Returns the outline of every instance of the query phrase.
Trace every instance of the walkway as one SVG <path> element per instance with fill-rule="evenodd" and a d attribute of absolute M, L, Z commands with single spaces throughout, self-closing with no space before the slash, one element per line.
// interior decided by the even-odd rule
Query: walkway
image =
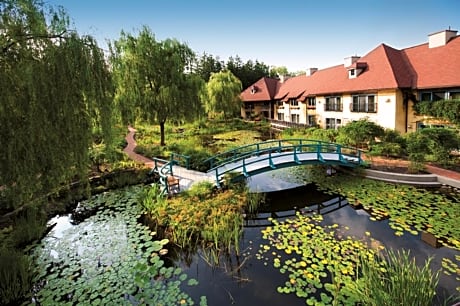
<path fill-rule="evenodd" d="M 215 179 L 213 175 L 197 171 L 191 170 L 175 165 L 173 168 L 173 175 L 179 179 L 180 189 L 183 190 L 189 189 L 192 184 L 196 182 L 208 181 L 215 184 Z M 130 126 L 128 128 L 129 132 L 126 137 L 127 145 L 123 151 L 133 160 L 139 163 L 147 165 L 145 166 L 153 169 L 154 165 L 154 161 L 146 157 L 136 153 L 134 150 L 137 145 L 134 137 L 136 130 Z"/>
<path fill-rule="evenodd" d="M 440 176 L 460 181 L 460 173 L 458 172 L 453 171 L 441 168 L 427 164 L 426 166 L 426 170 L 431 173 Z M 372 164 L 397 167 L 399 166 L 402 167 L 406 167 L 409 165 L 409 161 L 405 160 L 395 159 L 386 159 L 378 157 L 373 157 L 368 160 L 370 160 Z"/>
<path fill-rule="evenodd" d="M 214 183 L 216 179 L 214 172 L 207 173 L 191 170 L 178 166 L 173 166 L 173 174 L 180 179 L 180 186 L 181 190 L 187 190 L 194 182 L 207 181 Z M 145 164 L 148 168 L 153 168 L 154 164 L 154 161 L 133 151 L 137 145 L 134 137 L 136 130 L 130 126 L 128 128 L 129 132 L 126 137 L 127 145 L 124 150 L 124 151 L 130 158 L 139 163 Z M 426 169 L 431 173 L 439 176 L 439 181 L 445 184 L 448 184 L 460 188 L 460 173 L 444 169 L 430 165 L 426 165 Z M 382 165 L 407 167 L 409 162 L 405 160 L 386 159 L 377 157 L 373 157 L 369 159 L 373 164 Z"/>

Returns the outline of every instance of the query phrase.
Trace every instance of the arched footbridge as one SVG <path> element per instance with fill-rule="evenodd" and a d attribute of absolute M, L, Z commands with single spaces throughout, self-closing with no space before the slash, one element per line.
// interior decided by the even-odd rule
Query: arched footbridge
<path fill-rule="evenodd" d="M 361 157 L 362 151 L 358 149 L 337 144 L 314 140 L 300 139 L 287 139 L 285 140 L 271 140 L 243 146 L 221 153 L 205 161 L 210 167 L 207 173 L 211 173 L 215 176 L 216 182 L 219 182 L 225 174 L 230 173 L 247 177 L 276 169 L 301 165 L 311 164 L 338 165 L 350 167 L 355 167 L 364 163 Z"/>
<path fill-rule="evenodd" d="M 276 169 L 308 164 L 339 165 L 349 167 L 355 167 L 363 164 L 362 156 L 362 151 L 358 149 L 341 145 L 334 143 L 303 139 L 286 139 L 284 140 L 271 140 L 238 147 L 228 151 L 219 154 L 204 161 L 209 168 L 206 174 L 201 173 L 200 180 L 205 175 L 207 179 L 214 180 L 218 186 L 225 175 L 231 172 L 234 179 L 240 177 L 247 177 Z M 151 170 L 160 174 L 160 181 L 163 186 L 166 193 L 170 191 L 170 186 L 168 186 L 168 176 L 173 176 L 173 165 L 182 165 L 188 169 L 188 157 L 177 154 L 172 154 L 170 161 L 155 159 L 155 167 Z"/>

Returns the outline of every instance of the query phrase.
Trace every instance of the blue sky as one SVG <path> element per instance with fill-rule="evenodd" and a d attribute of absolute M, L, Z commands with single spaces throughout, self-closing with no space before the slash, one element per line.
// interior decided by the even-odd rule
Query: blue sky
<path fill-rule="evenodd" d="M 229 56 L 239 56 L 244 62 L 248 60 L 259 60 L 270 66 L 285 66 L 292 72 L 312 67 L 324 68 L 342 63 L 344 57 L 355 55 L 363 56 L 381 43 L 400 49 L 427 42 L 427 35 L 450 27 L 455 30 L 460 30 L 460 0 L 342 0 L 302 0 L 294 1 L 288 0 L 266 1 L 252 0 L 128 0 L 45 0 L 48 4 L 61 5 L 66 9 L 79 33 L 93 35 L 102 47 L 107 48 L 106 40 L 115 40 L 119 38 L 121 30 L 135 34 L 143 25 L 147 25 L 159 40 L 174 38 L 185 43 L 198 54 L 205 52 L 226 61 Z"/>

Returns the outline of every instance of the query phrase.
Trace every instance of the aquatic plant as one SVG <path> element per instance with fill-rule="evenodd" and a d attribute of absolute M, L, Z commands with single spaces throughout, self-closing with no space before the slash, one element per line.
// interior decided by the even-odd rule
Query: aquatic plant
<path fill-rule="evenodd" d="M 38 274 L 36 281 L 38 290 L 34 298 L 40 303 L 46 305 L 62 303 L 76 304 L 83 303 L 94 305 L 147 304 L 151 305 L 194 304 L 192 300 L 183 290 L 183 285 L 195 285 L 196 281 L 192 279 L 187 281 L 187 277 L 179 268 L 165 266 L 162 256 L 168 252 L 165 248 L 169 241 L 165 239 L 154 239 L 155 233 L 137 221 L 144 209 L 136 202 L 143 187 L 136 186 L 98 195 L 80 204 L 94 208 L 98 212 L 80 224 L 63 232 L 61 237 L 51 236 L 44 240 L 34 253 L 38 266 Z"/>
<path fill-rule="evenodd" d="M 32 281 L 34 274 L 32 267 L 32 264 L 28 256 L 24 255 L 22 251 L 9 248 L 0 248 L 0 305 L 11 305 L 18 304 L 30 293 Z"/>
<path fill-rule="evenodd" d="M 182 192 L 177 196 L 166 200 L 157 198 L 156 192 L 145 192 L 143 202 L 149 202 L 143 207 L 149 207 L 146 213 L 158 230 L 164 232 L 166 237 L 182 248 L 187 248 L 199 245 L 204 248 L 212 261 L 219 257 L 214 255 L 232 250 L 239 252 L 239 240 L 241 236 L 245 209 L 255 211 L 259 202 L 264 198 L 262 194 L 250 194 L 247 188 L 236 187 L 217 190 L 211 182 L 201 182 L 194 185 L 188 190 Z"/>
<path fill-rule="evenodd" d="M 397 305 L 408 305 L 427 306 L 432 305 L 436 293 L 435 290 L 439 280 L 439 271 L 434 273 L 431 271 L 430 264 L 433 258 L 429 258 L 420 268 L 415 262 L 415 258 L 411 257 L 409 251 L 400 251 L 388 250 L 385 257 L 376 261 L 370 261 L 366 258 L 360 259 L 360 267 L 361 275 L 355 287 L 358 298 L 364 305 L 374 306 Z"/>
<path fill-rule="evenodd" d="M 294 293 L 299 297 L 305 299 L 307 305 L 431 305 L 439 277 L 439 272 L 433 273 L 430 268 L 431 259 L 427 260 L 422 267 L 418 267 L 408 253 L 390 250 L 385 253 L 383 247 L 374 241 L 367 232 L 365 242 L 346 235 L 347 227 L 341 227 L 336 224 L 330 225 L 323 225 L 321 215 L 304 215 L 298 212 L 296 218 L 280 222 L 271 219 L 273 225 L 263 230 L 263 238 L 268 240 L 268 244 L 261 245 L 257 256 L 267 264 L 271 262 L 274 268 L 279 269 L 280 273 L 288 275 L 286 282 L 278 287 L 278 292 L 287 294 Z"/>
<path fill-rule="evenodd" d="M 307 305 L 327 305 L 335 303 L 339 305 L 355 305 L 359 300 L 352 290 L 358 275 L 357 271 L 360 258 L 364 256 L 373 262 L 377 250 L 368 249 L 365 243 L 349 237 L 340 240 L 336 237 L 344 230 L 336 224 L 326 226 L 321 223 L 322 215 L 303 215 L 298 212 L 296 218 L 287 220 L 282 222 L 272 219 L 273 226 L 269 227 L 262 231 L 264 239 L 268 239 L 269 244 L 260 245 L 258 258 L 267 262 L 272 261 L 273 266 L 283 274 L 287 274 L 287 281 L 277 289 L 279 293 L 295 293 L 298 297 L 306 299 Z"/>

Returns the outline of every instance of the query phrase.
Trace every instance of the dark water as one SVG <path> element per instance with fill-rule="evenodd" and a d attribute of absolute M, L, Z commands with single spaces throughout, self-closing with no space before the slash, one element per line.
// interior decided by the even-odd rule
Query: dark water
<path fill-rule="evenodd" d="M 262 205 L 257 215 L 251 216 L 245 222 L 243 236 L 240 242 L 240 255 L 229 254 L 220 258 L 220 264 L 216 266 L 209 265 L 206 253 L 201 250 L 194 250 L 186 254 L 182 253 L 176 254 L 172 252 L 168 255 L 171 264 L 181 267 L 185 273 L 199 282 L 197 286 L 183 288 L 195 301 L 199 301 L 201 296 L 206 296 L 208 305 L 294 305 L 305 305 L 305 299 L 298 298 L 295 294 L 281 294 L 277 292 L 277 287 L 283 285 L 288 279 L 288 275 L 282 274 L 271 265 L 271 261 L 261 260 L 256 258 L 260 245 L 268 243 L 262 237 L 261 230 L 270 224 L 268 217 L 283 219 L 293 217 L 297 211 L 316 210 L 319 204 L 324 204 L 329 207 L 321 209 L 324 219 L 324 224 L 337 224 L 349 227 L 347 234 L 361 240 L 367 240 L 365 232 L 369 232 L 376 241 L 388 248 L 411 250 L 411 254 L 416 255 L 416 262 L 423 263 L 430 255 L 434 258 L 431 264 L 432 270 L 438 270 L 441 266 L 441 260 L 444 256 L 456 262 L 455 258 L 460 252 L 444 247 L 436 249 L 421 241 L 420 235 L 415 236 L 407 233 L 400 237 L 396 236 L 393 231 L 388 225 L 388 221 L 371 221 L 368 214 L 362 210 L 356 210 L 350 206 L 341 197 L 328 195 L 318 191 L 314 185 L 305 185 L 292 177 L 286 172 L 256 176 L 249 181 L 250 188 L 254 191 L 262 191 L 267 192 L 266 204 Z M 441 273 L 438 294 L 446 296 L 456 293 L 455 288 L 460 285 L 453 275 L 449 277 Z M 62 233 L 73 226 L 69 223 L 70 215 L 56 219 L 58 223 L 53 232 L 53 239 L 62 237 Z M 88 231 L 94 230 L 94 224 L 88 227 Z M 102 229 L 97 232 L 111 232 Z M 119 226 L 124 230 L 125 224 Z M 50 253 L 54 257 L 59 254 Z M 108 226 L 101 223 L 101 227 Z"/>
<path fill-rule="evenodd" d="M 298 298 L 293 294 L 281 294 L 277 292 L 277 287 L 283 285 L 288 279 L 288 275 L 282 274 L 270 264 L 264 265 L 265 260 L 258 260 L 255 256 L 260 245 L 268 243 L 261 238 L 261 232 L 269 223 L 266 218 L 275 216 L 280 217 L 294 215 L 296 211 L 305 207 L 315 209 L 317 203 L 337 203 L 341 198 L 320 193 L 314 186 L 306 186 L 287 190 L 268 193 L 268 204 L 262 207 L 259 215 L 255 216 L 255 220 L 247 220 L 241 244 L 242 253 L 238 256 L 233 255 L 222 259 L 222 264 L 218 267 L 211 267 L 203 258 L 200 252 L 194 255 L 191 263 L 177 262 L 189 276 L 199 280 L 199 285 L 192 288 L 187 288 L 187 292 L 197 301 L 201 295 L 206 295 L 209 305 L 305 305 L 305 299 Z M 400 237 L 396 236 L 386 221 L 371 221 L 368 214 L 362 210 L 356 210 L 348 205 L 336 210 L 333 205 L 324 210 L 333 212 L 323 213 L 324 224 L 337 224 L 350 227 L 346 234 L 362 240 L 367 240 L 366 232 L 370 232 L 377 244 L 381 244 L 387 248 L 410 250 L 411 254 L 416 256 L 416 262 L 422 264 L 429 256 L 434 257 L 431 266 L 433 270 L 441 269 L 441 259 L 446 256 L 455 262 L 455 255 L 460 255 L 460 252 L 444 247 L 437 249 L 430 246 L 421 240 L 420 235 L 415 236 L 407 233 Z M 438 289 L 438 295 L 443 296 L 457 294 L 455 288 L 459 285 L 454 276 L 447 276 L 441 273 Z"/>

